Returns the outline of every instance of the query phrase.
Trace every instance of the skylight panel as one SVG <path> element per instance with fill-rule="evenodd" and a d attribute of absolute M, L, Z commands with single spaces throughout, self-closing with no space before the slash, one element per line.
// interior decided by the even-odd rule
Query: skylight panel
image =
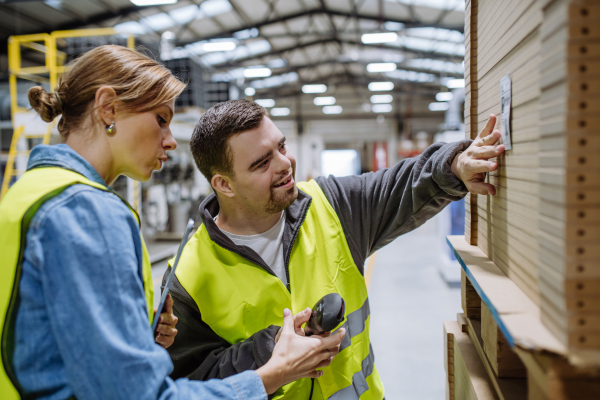
<path fill-rule="evenodd" d="M 171 10 L 168 14 L 179 24 L 185 24 L 197 18 L 202 18 L 203 15 L 198 6 L 194 5 L 186 6 Z"/>
<path fill-rule="evenodd" d="M 169 15 L 165 13 L 160 13 L 152 15 L 147 17 L 140 19 L 140 23 L 149 27 L 155 31 L 160 31 L 172 27 L 175 23 Z"/>
<path fill-rule="evenodd" d="M 202 13 L 207 16 L 210 17 L 225 13 L 231 10 L 232 8 L 231 4 L 226 0 L 205 0 L 200 6 Z"/>
<path fill-rule="evenodd" d="M 121 23 L 114 26 L 115 31 L 119 33 L 134 34 L 145 34 L 147 31 L 147 29 L 137 21 L 130 21 Z"/>

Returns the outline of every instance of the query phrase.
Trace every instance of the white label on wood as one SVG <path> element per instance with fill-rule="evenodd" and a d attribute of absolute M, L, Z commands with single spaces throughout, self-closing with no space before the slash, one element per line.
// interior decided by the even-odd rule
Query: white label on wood
<path fill-rule="evenodd" d="M 510 122 L 511 98 L 511 82 L 510 73 L 503 77 L 500 82 L 501 90 L 501 133 L 502 141 L 505 146 L 506 151 L 511 149 Z"/>

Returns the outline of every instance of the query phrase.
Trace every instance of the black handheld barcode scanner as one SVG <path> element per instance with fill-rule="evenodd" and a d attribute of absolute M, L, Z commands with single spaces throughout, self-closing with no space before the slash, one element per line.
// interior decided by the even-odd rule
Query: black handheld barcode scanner
<path fill-rule="evenodd" d="M 332 330 L 344 319 L 345 311 L 345 303 L 342 297 L 336 293 L 331 293 L 326 295 L 316 303 L 312 310 L 311 316 L 304 329 L 306 336 L 310 336 L 314 334 L 322 334 Z"/>

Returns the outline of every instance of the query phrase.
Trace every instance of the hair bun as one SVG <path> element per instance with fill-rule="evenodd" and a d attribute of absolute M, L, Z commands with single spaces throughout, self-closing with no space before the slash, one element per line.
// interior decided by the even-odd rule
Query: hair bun
<path fill-rule="evenodd" d="M 36 86 L 29 89 L 28 98 L 31 106 L 40 116 L 45 122 L 51 122 L 62 113 L 62 107 L 60 101 L 55 93 L 48 93 L 42 86 Z"/>

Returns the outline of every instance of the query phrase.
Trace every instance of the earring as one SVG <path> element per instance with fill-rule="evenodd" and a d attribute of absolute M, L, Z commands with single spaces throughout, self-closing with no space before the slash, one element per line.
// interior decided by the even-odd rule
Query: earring
<path fill-rule="evenodd" d="M 113 134 L 116 132 L 115 122 L 114 121 L 110 123 L 112 124 L 106 126 L 105 129 L 107 133 L 112 135 Z"/>

